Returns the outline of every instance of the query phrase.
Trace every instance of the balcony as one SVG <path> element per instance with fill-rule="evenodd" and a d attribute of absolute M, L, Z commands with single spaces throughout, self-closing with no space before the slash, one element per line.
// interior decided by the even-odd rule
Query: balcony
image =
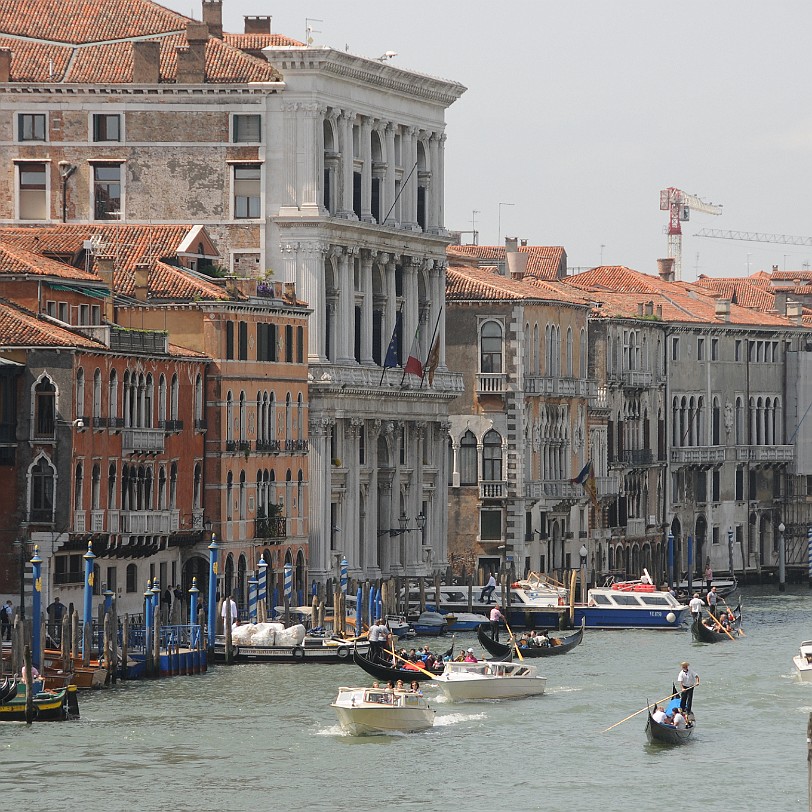
<path fill-rule="evenodd" d="M 226 452 L 236 452 L 237 448 L 237 442 L 232 440 L 226 440 L 225 446 Z"/>
<path fill-rule="evenodd" d="M 582 486 L 572 483 L 568 480 L 542 480 L 540 481 L 533 481 L 525 483 L 525 498 L 538 500 L 543 499 L 554 501 L 569 500 L 580 500 L 584 495 Z"/>
<path fill-rule="evenodd" d="M 90 530 L 94 533 L 99 533 L 104 531 L 104 516 L 105 512 L 102 510 L 93 510 L 91 513 L 91 525 Z"/>
<path fill-rule="evenodd" d="M 182 431 L 184 425 L 182 420 L 165 420 L 163 426 L 165 433 L 177 433 Z"/>
<path fill-rule="evenodd" d="M 651 449 L 631 449 L 629 450 L 623 450 L 621 457 L 621 462 L 628 465 L 650 465 L 653 461 L 653 453 Z"/>
<path fill-rule="evenodd" d="M 619 492 L 619 478 L 615 476 L 607 476 L 605 477 L 596 477 L 595 480 L 597 495 L 599 499 L 617 496 Z"/>
<path fill-rule="evenodd" d="M 595 383 L 587 379 L 568 377 L 524 376 L 524 390 L 526 395 L 544 395 L 566 397 L 590 397 L 594 396 L 596 389 Z"/>
<path fill-rule="evenodd" d="M 196 431 L 207 431 L 207 419 L 195 419 L 194 423 L 194 427 Z"/>
<path fill-rule="evenodd" d="M 255 537 L 266 539 L 282 539 L 287 537 L 287 521 L 286 517 L 271 517 L 269 518 L 257 518 L 255 522 Z"/>
<path fill-rule="evenodd" d="M 749 446 L 738 446 L 736 449 L 736 461 L 765 462 L 781 463 L 790 462 L 794 459 L 794 445 L 753 445 Z"/>
<path fill-rule="evenodd" d="M 52 524 L 54 516 L 52 508 L 32 508 L 28 514 L 28 522 L 31 524 Z"/>
<path fill-rule="evenodd" d="M 106 428 L 108 424 L 108 418 L 99 416 L 94 416 L 92 419 L 92 427 L 94 430 L 98 430 Z"/>
<path fill-rule="evenodd" d="M 299 452 L 306 453 L 308 452 L 309 445 L 308 440 L 300 440 L 295 440 L 295 450 Z"/>
<path fill-rule="evenodd" d="M 114 327 L 110 330 L 109 341 L 109 347 L 112 351 L 128 353 L 158 354 L 163 355 L 167 354 L 168 333 L 160 331 L 146 331 Z"/>
<path fill-rule="evenodd" d="M 107 422 L 107 427 L 112 431 L 120 431 L 124 426 L 124 419 L 116 417 L 108 417 Z"/>
<path fill-rule="evenodd" d="M 477 394 L 504 394 L 507 390 L 507 375 L 503 373 L 478 373 L 477 378 Z"/>
<path fill-rule="evenodd" d="M 78 533 L 86 533 L 86 515 L 85 511 L 75 511 L 73 519 L 73 532 Z"/>
<path fill-rule="evenodd" d="M 640 537 L 645 536 L 646 528 L 645 520 L 641 518 L 628 518 L 626 525 L 626 537 Z"/>
<path fill-rule="evenodd" d="M 635 370 L 624 370 L 622 373 L 622 382 L 625 387 L 641 389 L 651 387 L 653 383 L 653 373 L 649 371 Z"/>
<path fill-rule="evenodd" d="M 726 456 L 726 448 L 723 446 L 697 446 L 693 447 L 671 448 L 671 462 L 682 465 L 715 465 L 724 463 Z"/>
<path fill-rule="evenodd" d="M 122 452 L 126 454 L 139 453 L 162 453 L 164 450 L 165 435 L 163 429 L 145 428 L 126 428 L 121 431 L 122 437 Z"/>
<path fill-rule="evenodd" d="M 280 450 L 280 441 L 276 440 L 256 440 L 256 452 L 267 452 L 278 453 Z"/>
<path fill-rule="evenodd" d="M 138 535 L 165 535 L 177 531 L 179 527 L 179 510 L 165 510 L 163 511 L 119 511 L 119 532 L 123 534 Z"/>
<path fill-rule="evenodd" d="M 479 493 L 480 499 L 504 499 L 507 495 L 507 481 L 480 481 L 479 486 Z"/>

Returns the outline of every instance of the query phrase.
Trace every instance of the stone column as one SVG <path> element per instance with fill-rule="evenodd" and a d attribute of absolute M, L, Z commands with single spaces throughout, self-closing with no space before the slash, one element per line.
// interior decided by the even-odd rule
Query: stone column
<path fill-rule="evenodd" d="M 378 555 L 379 541 L 378 533 L 382 523 L 379 519 L 378 441 L 382 424 L 380 419 L 369 421 L 367 425 L 366 450 L 366 463 L 370 473 L 365 521 L 366 533 L 365 532 L 366 547 L 364 551 L 365 571 L 365 577 L 370 578 L 380 577 L 380 564 Z"/>
<path fill-rule="evenodd" d="M 336 315 L 334 320 L 335 328 L 334 356 L 336 363 L 347 364 L 353 361 L 350 344 L 352 301 L 354 297 L 351 268 L 352 259 L 346 247 L 340 246 L 333 249 L 334 255 L 338 261 L 338 283 Z"/>
<path fill-rule="evenodd" d="M 418 327 L 419 318 L 417 272 L 418 266 L 413 258 L 409 258 L 403 266 L 403 291 L 405 303 L 404 311 L 403 352 L 404 364 L 410 350 Z"/>
<path fill-rule="evenodd" d="M 330 537 L 331 465 L 329 435 L 335 420 L 323 415 L 311 416 L 310 425 L 309 468 L 309 571 L 314 578 L 324 579 L 332 575 L 332 565 L 330 553 Z"/>
<path fill-rule="evenodd" d="M 361 565 L 361 555 L 359 537 L 359 517 L 360 511 L 359 496 L 360 492 L 359 447 L 360 433 L 363 429 L 364 421 L 358 418 L 350 418 L 345 425 L 343 458 L 342 459 L 347 470 L 347 476 L 343 522 L 343 547 L 351 571 L 360 571 Z"/>
<path fill-rule="evenodd" d="M 312 311 L 308 320 L 308 363 L 325 362 L 326 299 L 324 281 L 324 262 L 327 246 L 322 242 L 296 243 L 296 256 L 298 268 L 296 286 L 298 297 L 307 302 Z"/>
<path fill-rule="evenodd" d="M 319 104 L 309 104 L 301 106 L 304 114 L 303 129 L 303 149 L 301 155 L 301 169 L 299 199 L 299 208 L 303 212 L 315 217 L 324 212 L 320 192 L 322 187 L 323 179 L 323 158 L 324 154 L 323 135 L 323 123 L 326 107 Z"/>
<path fill-rule="evenodd" d="M 417 127 L 407 127 L 404 133 L 402 143 L 403 165 L 403 184 L 401 198 L 401 221 L 406 228 L 413 229 L 417 228 L 416 219 L 416 209 L 418 173 L 416 168 L 417 154 L 417 143 L 416 139 Z"/>
<path fill-rule="evenodd" d="M 394 226 L 395 218 L 395 213 L 393 209 L 395 198 L 395 170 L 396 166 L 395 155 L 395 125 L 390 122 L 385 125 L 386 173 L 382 193 L 383 199 L 382 212 L 382 216 L 389 219 L 384 221 L 390 226 Z"/>
<path fill-rule="evenodd" d="M 382 350 L 385 355 L 386 348 L 394 330 L 398 309 L 396 290 L 395 274 L 396 262 L 395 258 L 391 255 L 381 254 L 381 263 L 385 265 L 385 291 L 387 300 L 386 305 L 385 332 L 386 340 L 386 344 Z"/>
<path fill-rule="evenodd" d="M 290 213 L 298 211 L 297 191 L 298 187 L 297 168 L 297 155 L 299 147 L 297 136 L 297 127 L 300 103 L 284 103 L 283 108 L 284 143 L 286 147 L 283 154 L 282 178 L 283 182 L 280 198 L 280 213 Z"/>
<path fill-rule="evenodd" d="M 438 165 L 437 173 L 433 178 L 435 193 L 437 197 L 438 215 L 438 228 L 441 234 L 445 232 L 444 219 L 444 147 L 447 136 L 443 134 L 439 136 Z"/>
<path fill-rule="evenodd" d="M 341 155 L 341 164 L 340 183 L 341 201 L 339 207 L 338 216 L 348 219 L 356 220 L 357 218 L 353 210 L 353 163 L 354 159 L 353 148 L 353 123 L 355 119 L 355 113 L 344 110 L 339 118 L 339 131 Z"/>
<path fill-rule="evenodd" d="M 442 180 L 438 169 L 440 148 L 440 142 L 438 133 L 432 133 L 429 138 L 430 183 L 428 191 L 427 210 L 427 225 L 429 233 L 438 233 L 440 224 L 439 213 L 439 189 Z"/>
<path fill-rule="evenodd" d="M 364 117 L 361 122 L 360 129 L 360 156 L 363 162 L 362 168 L 361 197 L 361 220 L 369 223 L 374 222 L 371 209 L 372 163 L 371 136 L 373 122 L 368 117 Z"/>
<path fill-rule="evenodd" d="M 438 301 L 443 308 L 440 317 L 437 334 L 439 338 L 439 356 L 438 369 L 443 370 L 447 370 L 446 361 L 446 334 L 445 330 L 446 322 L 445 294 L 446 286 L 446 278 L 447 264 L 444 262 L 437 262 L 437 273 L 439 297 Z"/>
<path fill-rule="evenodd" d="M 392 421 L 387 421 L 383 427 L 386 437 L 388 446 L 391 450 L 393 471 L 389 486 L 386 503 L 387 511 L 385 526 L 386 529 L 399 527 L 401 477 L 399 459 L 399 425 Z M 403 563 L 401 555 L 401 536 L 391 536 L 385 536 L 388 552 L 388 568 L 384 575 L 403 574 Z"/>
<path fill-rule="evenodd" d="M 438 564 L 447 565 L 448 559 L 448 516 L 445 507 L 448 503 L 448 460 L 447 445 L 451 424 L 449 420 L 439 421 L 434 426 L 436 441 L 435 447 L 440 456 L 436 466 L 438 471 L 436 486 L 432 503 L 432 527 L 436 529 L 431 538 L 433 553 L 433 560 Z M 456 448 L 455 450 L 455 468 L 456 466 Z"/>
<path fill-rule="evenodd" d="M 361 287 L 363 294 L 362 306 L 361 343 L 361 363 L 370 365 L 374 363 L 372 355 L 373 323 L 373 296 L 372 273 L 373 258 L 371 250 L 362 250 L 360 259 L 361 267 Z"/>
<path fill-rule="evenodd" d="M 412 500 L 412 513 L 410 517 L 412 526 L 417 527 L 417 516 L 422 512 L 423 494 L 423 457 L 426 438 L 427 423 L 423 421 L 418 421 L 413 424 L 416 442 L 411 444 L 415 451 L 416 457 L 413 461 L 412 467 L 413 473 L 413 486 L 411 490 Z M 414 562 L 419 570 L 424 569 L 422 545 L 423 533 L 418 529 L 411 534 L 413 540 L 410 546 Z"/>

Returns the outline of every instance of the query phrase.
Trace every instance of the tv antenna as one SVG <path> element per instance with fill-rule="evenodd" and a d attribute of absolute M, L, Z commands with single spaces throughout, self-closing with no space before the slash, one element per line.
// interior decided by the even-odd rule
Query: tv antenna
<path fill-rule="evenodd" d="M 322 19 L 312 18 L 306 18 L 306 32 L 305 43 L 307 46 L 311 46 L 314 40 L 313 39 L 312 34 L 317 33 L 323 33 L 319 30 L 314 29 L 312 23 L 321 23 L 324 21 Z"/>

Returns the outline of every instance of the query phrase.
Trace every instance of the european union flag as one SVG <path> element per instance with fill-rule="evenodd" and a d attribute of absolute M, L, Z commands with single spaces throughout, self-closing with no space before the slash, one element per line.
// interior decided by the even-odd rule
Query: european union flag
<path fill-rule="evenodd" d="M 397 330 L 394 330 L 386 353 L 383 365 L 384 369 L 398 366 L 398 345 Z"/>

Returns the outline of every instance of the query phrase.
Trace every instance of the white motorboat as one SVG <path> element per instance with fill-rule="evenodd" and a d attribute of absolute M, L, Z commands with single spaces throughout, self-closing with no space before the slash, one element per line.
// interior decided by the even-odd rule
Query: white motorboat
<path fill-rule="evenodd" d="M 450 701 L 459 701 L 517 698 L 544 694 L 546 678 L 540 677 L 536 666 L 523 662 L 482 661 L 477 663 L 463 662 L 447 662 L 442 674 L 432 678 Z"/>
<path fill-rule="evenodd" d="M 799 653 L 793 659 L 793 663 L 799 674 L 801 681 L 806 682 L 812 682 L 812 641 L 805 641 L 800 644 Z"/>
<path fill-rule="evenodd" d="M 415 633 L 411 626 L 403 615 L 398 615 L 388 614 L 385 618 L 385 622 L 392 634 L 399 638 L 404 637 L 414 637 Z"/>
<path fill-rule="evenodd" d="M 421 693 L 380 688 L 360 688 L 340 687 L 336 700 L 331 704 L 343 729 L 354 735 L 393 732 L 414 732 L 431 728 L 434 724 L 435 711 L 429 707 Z"/>

